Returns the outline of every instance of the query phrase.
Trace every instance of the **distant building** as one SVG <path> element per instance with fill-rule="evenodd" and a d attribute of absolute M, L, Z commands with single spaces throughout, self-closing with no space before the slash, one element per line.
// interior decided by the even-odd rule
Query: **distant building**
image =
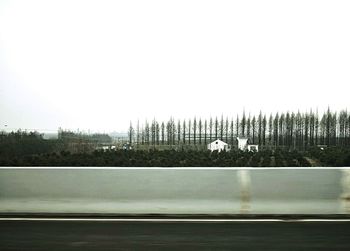
<path fill-rule="evenodd" d="M 248 138 L 244 137 L 237 137 L 238 144 L 238 148 L 239 150 L 246 151 L 248 147 Z"/>
<path fill-rule="evenodd" d="M 130 143 L 124 143 L 122 147 L 123 150 L 132 150 L 132 147 Z"/>
<path fill-rule="evenodd" d="M 258 152 L 259 148 L 259 146 L 258 145 L 248 144 L 247 149 L 248 151 L 257 152 Z"/>
<path fill-rule="evenodd" d="M 116 146 L 112 145 L 107 145 L 103 146 L 98 146 L 94 149 L 99 150 L 107 151 L 110 150 L 115 150 L 116 148 Z"/>
<path fill-rule="evenodd" d="M 214 141 L 213 142 L 208 144 L 207 147 L 208 150 L 213 151 L 217 151 L 219 152 L 223 150 L 228 151 L 232 150 L 231 149 L 230 146 L 226 143 L 218 139 Z"/>
<path fill-rule="evenodd" d="M 259 146 L 255 144 L 248 144 L 249 140 L 248 138 L 244 137 L 237 137 L 238 145 L 238 149 L 244 151 L 253 151 L 258 152 L 259 148 Z"/>
<path fill-rule="evenodd" d="M 44 139 L 48 139 L 46 140 L 51 139 L 58 139 L 58 133 L 44 133 L 42 134 L 43 138 Z"/>
<path fill-rule="evenodd" d="M 324 150 L 329 146 L 325 145 L 317 145 L 317 146 L 320 150 Z"/>

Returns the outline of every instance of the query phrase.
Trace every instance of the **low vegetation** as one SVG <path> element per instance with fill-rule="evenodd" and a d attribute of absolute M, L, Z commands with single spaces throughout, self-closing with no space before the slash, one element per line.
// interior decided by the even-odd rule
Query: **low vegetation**
<path fill-rule="evenodd" d="M 315 149 L 309 152 L 303 153 L 295 151 L 291 151 L 278 150 L 274 151 L 268 150 L 255 153 L 238 151 L 228 152 L 192 151 L 179 151 L 171 150 L 159 151 L 155 150 L 147 151 L 127 151 L 123 150 L 109 151 L 95 151 L 91 153 L 78 153 L 72 154 L 66 151 L 40 154 L 35 154 L 19 156 L 8 158 L 0 157 L 0 165 L 5 166 L 117 166 L 126 167 L 130 166 L 141 167 L 197 167 L 201 166 L 206 167 L 245 167 L 249 166 L 254 167 L 308 167 L 312 165 L 308 159 L 315 159 L 324 166 L 350 166 L 350 151 L 343 149 L 336 149 L 334 148 L 320 152 Z"/>

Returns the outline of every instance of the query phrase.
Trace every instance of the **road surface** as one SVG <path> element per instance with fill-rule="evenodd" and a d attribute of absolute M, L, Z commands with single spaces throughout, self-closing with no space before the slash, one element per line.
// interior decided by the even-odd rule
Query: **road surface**
<path fill-rule="evenodd" d="M 334 221 L 317 221 L 311 222 L 289 221 L 257 221 L 207 222 L 203 221 L 189 222 L 169 222 L 163 219 L 157 222 L 152 220 L 143 221 L 89 221 L 63 221 L 44 221 L 0 220 L 0 250 L 98 250 L 265 250 L 350 250 L 350 222 Z"/>

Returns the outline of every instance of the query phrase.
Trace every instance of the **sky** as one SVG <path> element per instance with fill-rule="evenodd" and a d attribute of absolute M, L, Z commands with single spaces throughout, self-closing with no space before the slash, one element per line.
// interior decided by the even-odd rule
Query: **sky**
<path fill-rule="evenodd" d="M 92 130 L 97 132 L 126 131 L 130 121 L 149 119 L 167 120 L 170 116 L 181 119 L 193 117 L 232 116 L 246 112 L 254 115 L 261 110 L 265 113 L 280 111 L 307 111 L 311 109 L 322 111 L 330 106 L 332 110 L 350 109 L 349 95 L 350 71 L 350 1 L 323 0 L 263 1 L 211 1 L 207 0 L 145 1 L 78 1 L 72 0 L 49 1 L 18 1 L 0 0 L 0 129 L 9 128 L 56 130 L 60 127 L 68 129 Z"/>

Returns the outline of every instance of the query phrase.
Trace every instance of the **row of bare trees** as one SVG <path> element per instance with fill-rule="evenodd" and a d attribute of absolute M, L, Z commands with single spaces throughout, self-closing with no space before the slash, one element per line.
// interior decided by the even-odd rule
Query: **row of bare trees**
<path fill-rule="evenodd" d="M 176 120 L 172 118 L 165 122 L 159 122 L 155 120 L 147 121 L 141 125 L 138 121 L 135 127 L 131 123 L 128 132 L 129 140 L 132 144 L 157 146 L 155 145 L 204 145 L 209 143 L 216 139 L 220 139 L 232 145 L 236 145 L 236 137 L 245 137 L 249 138 L 250 143 L 268 147 L 282 147 L 290 149 L 305 149 L 311 146 L 321 145 L 334 146 L 350 146 L 350 113 L 345 110 L 338 112 L 333 112 L 329 109 L 320 115 L 316 112 L 311 111 L 302 113 L 296 112 L 279 113 L 267 115 L 261 112 L 256 116 L 245 115 L 244 111 L 241 117 L 237 116 L 235 119 L 222 116 L 208 119 L 195 118 L 186 120 Z"/>

